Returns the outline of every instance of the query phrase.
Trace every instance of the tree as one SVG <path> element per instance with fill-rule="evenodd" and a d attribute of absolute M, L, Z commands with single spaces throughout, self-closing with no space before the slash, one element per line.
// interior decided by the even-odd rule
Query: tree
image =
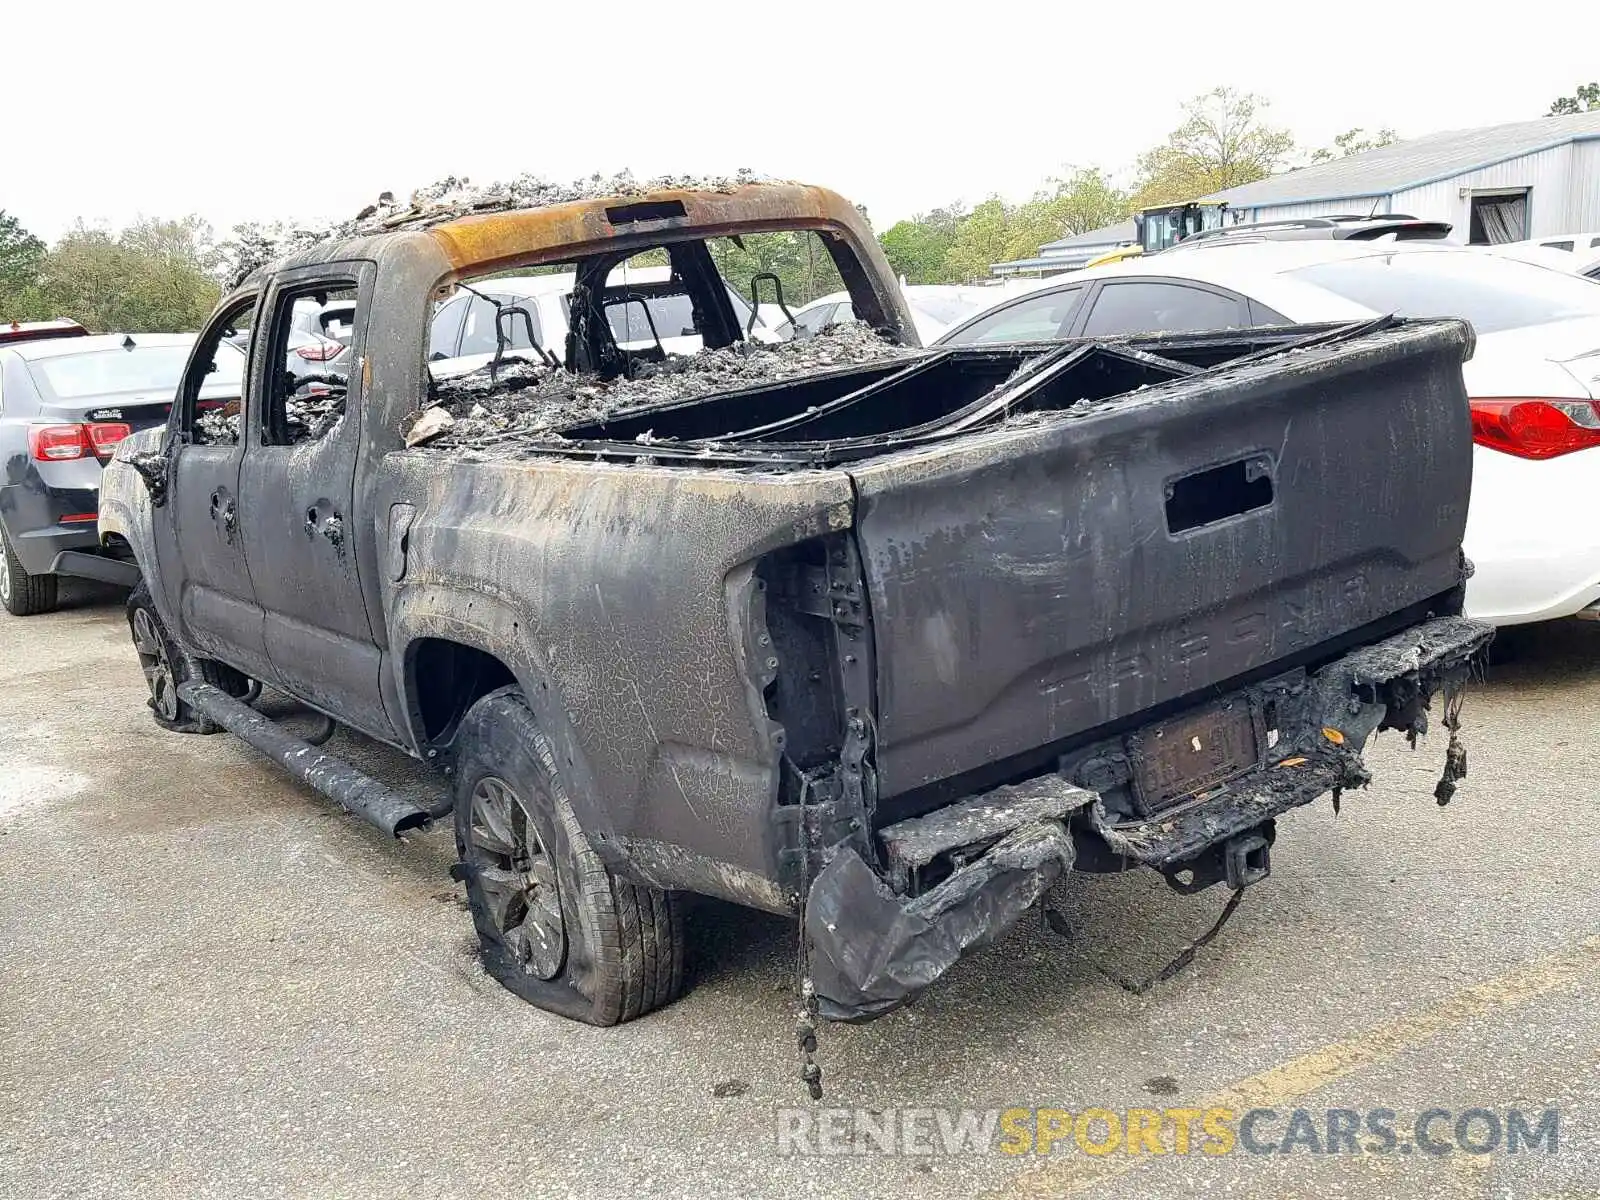
<path fill-rule="evenodd" d="M 1600 110 L 1600 82 L 1591 82 L 1577 87 L 1574 95 L 1559 97 L 1553 101 L 1546 115 L 1570 115 L 1583 112 Z"/>
<path fill-rule="evenodd" d="M 73 317 L 92 329 L 124 331 L 179 331 L 197 328 L 218 300 L 219 288 L 212 274 L 218 265 L 209 225 L 195 216 L 176 220 L 141 219 L 115 236 L 107 229 L 86 227 L 81 221 L 52 247 L 40 264 L 40 290 L 52 314 Z"/>
<path fill-rule="evenodd" d="M 38 288 L 40 264 L 45 256 L 45 244 L 21 226 L 16 217 L 0 209 L 0 320 L 38 319 L 44 315 L 43 300 Z"/>
<path fill-rule="evenodd" d="M 992 263 L 1011 260 L 1014 241 L 1012 226 L 1013 213 L 999 196 L 992 196 L 973 209 L 961 224 L 946 254 L 946 270 L 949 277 L 957 281 L 984 278 L 990 274 L 989 268 Z"/>
<path fill-rule="evenodd" d="M 1136 206 L 1183 202 L 1266 177 L 1279 168 L 1293 151 L 1293 138 L 1286 130 L 1265 123 L 1263 114 L 1269 102 L 1254 94 L 1220 86 L 1184 104 L 1185 119 L 1169 136 L 1166 142 L 1138 157 L 1139 184 L 1134 198 Z"/>
<path fill-rule="evenodd" d="M 946 256 L 966 215 L 964 207 L 959 202 L 898 222 L 878 238 L 892 268 L 910 284 L 935 284 L 952 282 L 946 264 Z"/>
<path fill-rule="evenodd" d="M 1390 145 L 1398 140 L 1392 128 L 1382 128 L 1369 137 L 1363 128 L 1356 127 L 1334 137 L 1332 146 L 1319 148 L 1311 153 L 1310 162 L 1319 163 L 1353 155 Z"/>
<path fill-rule="evenodd" d="M 1075 168 L 1064 177 L 1054 177 L 1027 202 L 1013 205 L 994 195 L 968 213 L 956 204 L 897 223 L 879 238 L 892 267 L 911 284 L 953 283 L 988 277 L 990 264 L 1035 256 L 1043 244 L 1105 226 L 1128 216 L 1129 197 L 1096 168 Z"/>
<path fill-rule="evenodd" d="M 1023 241 L 1029 241 L 1034 227 L 1046 234 L 1038 244 L 1084 233 L 1112 224 L 1127 217 L 1131 211 L 1129 194 L 1114 186 L 1098 168 L 1076 168 L 1065 178 L 1056 177 L 1050 180 L 1053 189 L 1039 193 L 1029 202 L 1019 207 L 1017 215 L 1017 232 Z"/>
<path fill-rule="evenodd" d="M 39 264 L 45 253 L 44 243 L 21 226 L 16 217 L 0 209 L 0 292 L 8 293 L 18 291 L 36 282 Z"/>

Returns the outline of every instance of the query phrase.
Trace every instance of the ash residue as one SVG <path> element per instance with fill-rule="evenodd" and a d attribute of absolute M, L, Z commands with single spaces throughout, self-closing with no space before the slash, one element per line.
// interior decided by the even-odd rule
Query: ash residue
<path fill-rule="evenodd" d="M 816 373 L 832 368 L 876 362 L 920 353 L 882 338 L 861 322 L 849 322 L 829 328 L 808 339 L 769 345 L 750 343 L 640 365 L 634 377 L 606 381 L 523 362 L 503 366 L 495 382 L 486 368 L 436 384 L 434 405 L 449 412 L 455 423 L 427 445 L 461 448 L 527 440 L 531 447 L 556 440 L 557 430 L 637 410 Z"/>
<path fill-rule="evenodd" d="M 329 432 L 344 414 L 345 394 L 340 392 L 288 397 L 285 402 L 285 421 L 289 444 L 318 440 Z M 237 404 L 231 404 L 225 408 L 202 413 L 195 419 L 195 443 L 202 445 L 236 445 L 240 439 L 241 415 Z"/>
<path fill-rule="evenodd" d="M 234 287 L 253 271 L 277 259 L 306 249 L 322 241 L 400 230 L 425 229 L 457 218 L 482 213 L 546 207 L 583 200 L 635 196 L 666 189 L 730 192 L 751 183 L 771 180 L 743 167 L 732 176 L 663 176 L 640 181 L 627 170 L 608 177 L 599 173 L 570 183 L 557 183 L 526 173 L 511 181 L 476 185 L 464 177 L 449 176 L 413 191 L 407 201 L 397 201 L 388 191 L 351 219 L 315 227 L 241 225 L 227 247 Z"/>
<path fill-rule="evenodd" d="M 400 229 L 424 228 L 475 213 L 547 207 L 584 200 L 634 196 L 662 190 L 684 190 L 730 192 L 763 178 L 745 167 L 732 176 L 665 176 L 639 181 L 628 170 L 609 177 L 598 174 L 566 184 L 556 183 L 527 173 L 508 183 L 497 182 L 482 186 L 474 185 L 468 179 L 451 176 L 413 192 L 407 204 L 379 203 L 366 209 L 353 220 L 334 227 L 332 236 L 353 236 Z"/>

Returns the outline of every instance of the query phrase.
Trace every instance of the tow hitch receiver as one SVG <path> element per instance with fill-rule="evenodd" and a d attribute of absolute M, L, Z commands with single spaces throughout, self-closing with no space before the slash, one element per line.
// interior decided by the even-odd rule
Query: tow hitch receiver
<path fill-rule="evenodd" d="M 1270 873 L 1270 846 L 1266 838 L 1254 833 L 1232 837 L 1225 845 L 1226 882 L 1230 891 L 1237 891 L 1265 879 Z"/>

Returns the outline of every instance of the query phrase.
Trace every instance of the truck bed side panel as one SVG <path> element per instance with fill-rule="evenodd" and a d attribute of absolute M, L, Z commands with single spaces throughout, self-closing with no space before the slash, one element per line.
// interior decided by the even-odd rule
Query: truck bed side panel
<path fill-rule="evenodd" d="M 769 650 L 755 644 L 761 624 L 753 564 L 763 553 L 849 525 L 851 492 L 842 471 L 783 475 L 660 469 L 547 460 L 468 464 L 423 451 L 389 455 L 378 489 L 380 544 L 390 505 L 411 505 L 416 513 L 404 537 L 404 566 L 385 563 L 385 604 L 399 668 L 404 669 L 407 645 L 422 635 L 460 641 L 501 657 L 521 680 L 536 717 L 552 739 L 580 820 L 591 834 L 645 844 L 628 852 L 692 870 L 710 863 L 739 869 L 748 880 L 770 877 L 781 732 L 765 715 L 761 692 Z M 485 641 L 489 609 L 508 611 L 516 627 L 500 646 Z M 738 893 L 727 877 L 699 882 L 700 891 Z M 739 893 L 731 898 L 772 908 L 777 897 Z"/>
<path fill-rule="evenodd" d="M 877 641 L 879 785 L 886 797 L 1042 746 L 1238 676 L 1457 588 L 1471 469 L 1470 422 L 1459 366 L 1470 335 L 1459 325 L 1439 324 L 1393 331 L 1159 386 L 1037 423 L 1024 423 L 940 448 L 887 457 L 851 469 L 859 494 L 857 527 Z"/>

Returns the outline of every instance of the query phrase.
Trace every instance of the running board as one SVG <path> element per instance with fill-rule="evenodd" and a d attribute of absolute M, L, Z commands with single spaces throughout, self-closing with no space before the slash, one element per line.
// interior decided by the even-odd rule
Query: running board
<path fill-rule="evenodd" d="M 212 684 L 190 681 L 179 684 L 178 697 L 194 711 L 223 727 L 277 762 L 293 776 L 338 804 L 343 808 L 394 837 L 431 828 L 433 815 L 340 759 L 285 731 L 278 723 Z"/>

